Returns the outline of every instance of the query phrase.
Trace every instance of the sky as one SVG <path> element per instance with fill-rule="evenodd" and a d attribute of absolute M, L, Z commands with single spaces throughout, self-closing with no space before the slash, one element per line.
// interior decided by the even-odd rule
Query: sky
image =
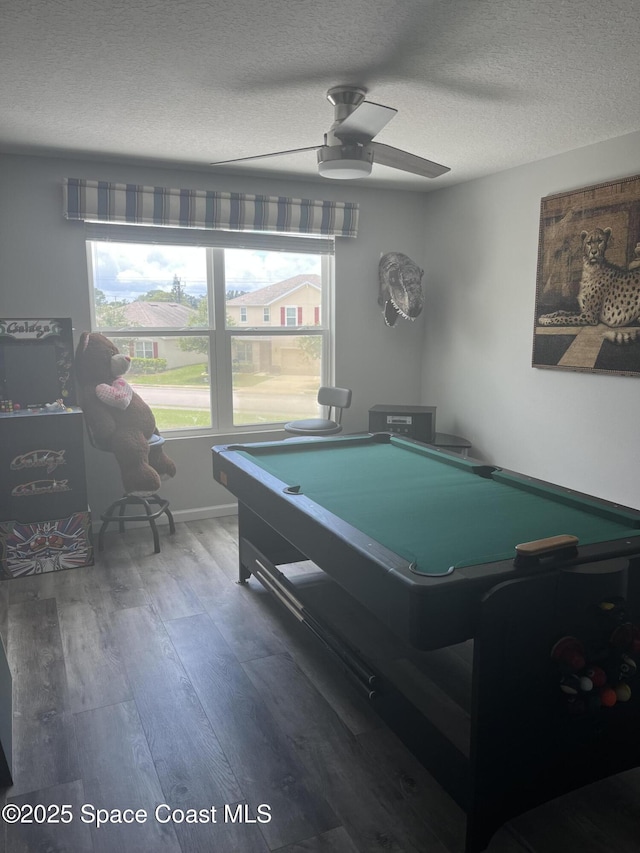
<path fill-rule="evenodd" d="M 94 242 L 93 258 L 95 286 L 104 293 L 108 301 L 119 300 L 131 301 L 150 290 L 162 289 L 170 292 L 175 274 L 180 278 L 187 294 L 198 297 L 206 294 L 206 248 L 106 242 Z M 225 253 L 226 290 L 252 291 L 299 274 L 308 273 L 320 274 L 320 256 L 259 250 L 227 249 Z"/>

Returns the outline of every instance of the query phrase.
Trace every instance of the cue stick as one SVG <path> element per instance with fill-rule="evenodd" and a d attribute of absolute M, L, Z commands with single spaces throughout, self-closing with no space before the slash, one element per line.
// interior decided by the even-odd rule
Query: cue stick
<path fill-rule="evenodd" d="M 272 594 L 333 653 L 339 658 L 356 680 L 359 686 L 364 688 L 369 698 L 374 699 L 377 691 L 371 689 L 376 685 L 377 676 L 366 668 L 357 656 L 344 643 L 340 641 L 328 627 L 318 619 L 310 614 L 303 604 L 284 584 L 282 580 L 274 576 L 272 572 L 254 557 L 254 562 L 262 572 L 253 568 L 253 573 L 266 589 Z M 283 580 L 287 579 L 282 575 Z"/>

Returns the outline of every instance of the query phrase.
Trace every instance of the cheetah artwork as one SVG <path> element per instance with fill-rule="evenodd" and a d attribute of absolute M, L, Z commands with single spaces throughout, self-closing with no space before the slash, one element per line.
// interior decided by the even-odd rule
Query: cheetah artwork
<path fill-rule="evenodd" d="M 626 344 L 640 339 L 640 327 L 624 328 L 640 319 L 640 268 L 626 269 L 609 262 L 605 255 L 613 229 L 597 227 L 588 232 L 582 230 L 583 267 L 578 296 L 580 314 L 559 310 L 549 314 L 542 315 L 537 322 L 542 326 L 595 326 L 601 322 L 612 329 L 604 332 L 604 338 L 616 344 Z"/>

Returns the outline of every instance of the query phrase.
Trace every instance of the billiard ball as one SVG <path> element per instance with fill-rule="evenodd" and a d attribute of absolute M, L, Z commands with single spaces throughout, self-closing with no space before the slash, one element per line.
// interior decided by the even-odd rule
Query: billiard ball
<path fill-rule="evenodd" d="M 580 692 L 581 688 L 580 679 L 575 675 L 569 674 L 562 677 L 560 681 L 560 688 L 562 692 L 570 696 L 575 696 Z"/>
<path fill-rule="evenodd" d="M 556 642 L 551 651 L 551 656 L 562 668 L 571 672 L 577 672 L 581 670 L 585 667 L 586 663 L 584 655 L 584 646 L 576 637 L 566 636 Z"/>
<path fill-rule="evenodd" d="M 618 698 L 614 689 L 607 685 L 599 689 L 599 694 L 600 700 L 603 707 L 613 707 L 616 703 Z"/>
<path fill-rule="evenodd" d="M 592 666 L 586 670 L 586 676 L 590 679 L 594 687 L 599 688 L 605 685 L 607 680 L 607 676 L 604 670 L 600 667 L 596 666 Z"/>
<path fill-rule="evenodd" d="M 621 682 L 616 685 L 614 689 L 616 697 L 618 701 L 623 702 L 629 701 L 631 697 L 631 689 L 626 682 Z"/>

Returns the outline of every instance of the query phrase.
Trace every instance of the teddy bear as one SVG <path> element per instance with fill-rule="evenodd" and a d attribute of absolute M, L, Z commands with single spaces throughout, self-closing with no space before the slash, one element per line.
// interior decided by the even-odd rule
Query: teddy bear
<path fill-rule="evenodd" d="M 122 377 L 130 367 L 130 357 L 120 353 L 115 344 L 101 333 L 82 332 L 75 354 L 75 369 L 81 403 L 87 428 L 94 444 L 101 449 L 112 452 L 118 461 L 125 493 L 143 496 L 155 494 L 160 488 L 161 480 L 175 476 L 176 470 L 175 464 L 164 451 L 153 413 L 149 407 Z M 157 435 L 156 444 L 151 439 Z"/>

